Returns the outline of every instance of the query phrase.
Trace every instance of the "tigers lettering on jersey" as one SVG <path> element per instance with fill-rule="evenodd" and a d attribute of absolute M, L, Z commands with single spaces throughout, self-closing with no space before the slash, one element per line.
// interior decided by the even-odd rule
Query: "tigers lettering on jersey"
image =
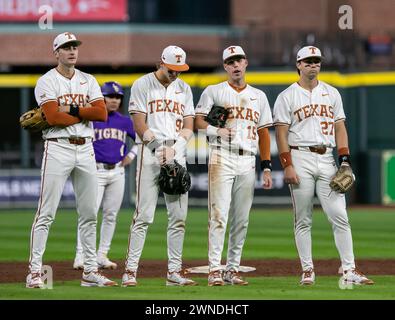
<path fill-rule="evenodd" d="M 299 122 L 300 122 L 308 118 L 313 116 L 322 117 L 328 117 L 332 119 L 334 119 L 334 117 L 333 106 L 329 106 L 322 104 L 311 104 L 302 107 L 293 112 L 293 113 Z"/>
<path fill-rule="evenodd" d="M 126 141 L 126 138 L 127 132 L 123 130 L 121 130 L 114 128 L 109 128 L 99 129 L 95 128 L 95 141 L 106 139 L 113 139 L 118 140 L 124 142 Z"/>
<path fill-rule="evenodd" d="M 185 106 L 182 104 L 176 101 L 169 99 L 156 99 L 158 100 L 153 100 L 148 102 L 149 110 L 150 114 L 152 114 L 155 112 L 167 112 L 174 113 L 179 115 L 183 115 L 184 114 Z"/>
<path fill-rule="evenodd" d="M 256 124 L 258 124 L 259 120 L 260 114 L 259 112 L 247 107 L 235 106 L 231 106 L 227 108 L 230 109 L 231 113 L 229 114 L 228 119 L 238 119 L 252 121 Z"/>

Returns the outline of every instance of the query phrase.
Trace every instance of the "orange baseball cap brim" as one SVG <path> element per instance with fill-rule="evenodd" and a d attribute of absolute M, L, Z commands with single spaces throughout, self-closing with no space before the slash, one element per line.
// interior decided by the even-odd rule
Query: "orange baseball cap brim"
<path fill-rule="evenodd" d="M 180 65 L 176 65 L 168 64 L 164 63 L 164 65 L 168 68 L 173 71 L 177 71 L 179 72 L 183 71 L 187 71 L 189 70 L 189 66 L 188 64 Z"/>

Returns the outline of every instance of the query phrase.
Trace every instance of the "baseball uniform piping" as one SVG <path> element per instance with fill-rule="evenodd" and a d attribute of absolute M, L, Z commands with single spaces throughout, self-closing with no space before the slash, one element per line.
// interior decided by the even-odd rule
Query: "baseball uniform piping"
<path fill-rule="evenodd" d="M 48 148 L 48 143 L 49 142 L 45 141 L 45 154 L 44 167 L 41 184 L 40 197 L 40 202 L 35 218 L 31 232 L 30 254 L 29 261 L 29 269 L 31 266 L 32 252 L 34 236 L 34 232 L 35 226 L 37 223 L 38 219 L 40 215 L 41 208 L 43 199 L 43 191 L 45 179 L 45 175 L 47 162 Z"/>
<path fill-rule="evenodd" d="M 136 202 L 136 215 L 133 215 L 131 228 L 132 228 L 135 222 L 135 218 L 138 216 L 139 212 L 140 191 L 141 185 L 140 181 L 141 179 L 142 166 L 143 162 L 144 144 L 142 144 L 141 154 L 140 163 L 140 169 L 138 172 L 138 186 Z M 129 232 L 128 245 L 127 253 L 126 257 L 125 268 L 127 264 L 127 259 L 129 255 L 130 248 L 131 232 Z"/>

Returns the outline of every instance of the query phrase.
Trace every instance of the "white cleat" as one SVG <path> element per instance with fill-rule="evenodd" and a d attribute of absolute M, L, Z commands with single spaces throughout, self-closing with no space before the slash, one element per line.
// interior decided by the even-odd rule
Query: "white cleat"
<path fill-rule="evenodd" d="M 243 286 L 244 285 L 248 285 L 248 282 L 242 279 L 238 272 L 232 269 L 225 272 L 223 279 L 226 284 L 235 285 L 239 285 Z"/>
<path fill-rule="evenodd" d="M 41 276 L 40 272 L 36 272 L 38 273 L 29 273 L 27 277 L 26 278 L 26 288 L 32 288 L 30 289 L 37 288 L 42 289 L 44 286 L 44 284 L 41 278 Z"/>
<path fill-rule="evenodd" d="M 351 270 L 344 271 L 343 275 L 342 280 L 344 284 L 367 285 L 372 285 L 375 283 L 372 280 L 367 278 L 366 276 L 356 269 L 349 269 Z"/>
<path fill-rule="evenodd" d="M 303 271 L 300 283 L 302 285 L 313 285 L 315 282 L 315 274 L 313 269 L 312 268 L 305 271 Z"/>
<path fill-rule="evenodd" d="M 88 287 L 109 287 L 116 286 L 119 285 L 115 282 L 107 278 L 103 275 L 98 272 L 91 272 L 87 273 L 83 272 L 81 283 L 81 286 Z"/>
<path fill-rule="evenodd" d="M 73 269 L 78 270 L 83 270 L 84 268 L 84 258 L 82 253 L 77 253 L 75 257 L 73 265 Z"/>
<path fill-rule="evenodd" d="M 198 283 L 193 280 L 188 278 L 185 275 L 185 271 L 183 270 L 179 270 L 181 271 L 168 272 L 167 274 L 167 278 L 166 285 L 169 286 L 194 286 L 198 284 Z"/>
<path fill-rule="evenodd" d="M 136 273 L 136 271 L 134 271 L 126 270 L 122 277 L 122 287 L 133 287 L 137 286 Z"/>
<path fill-rule="evenodd" d="M 225 284 L 225 283 L 222 276 L 222 271 L 220 270 L 215 270 L 217 271 L 213 271 L 209 272 L 208 279 L 208 286 L 224 286 Z"/>
<path fill-rule="evenodd" d="M 105 255 L 99 254 L 98 253 L 97 258 L 98 267 L 102 269 L 109 269 L 114 270 L 117 268 L 117 264 L 108 259 L 109 258 Z"/>

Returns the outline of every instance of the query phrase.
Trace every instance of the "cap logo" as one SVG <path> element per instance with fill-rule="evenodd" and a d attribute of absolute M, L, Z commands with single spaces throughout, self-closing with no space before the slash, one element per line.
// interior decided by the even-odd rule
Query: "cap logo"
<path fill-rule="evenodd" d="M 69 32 L 65 32 L 64 34 L 69 38 L 67 39 L 73 39 L 74 34 L 73 36 L 73 34 Z"/>
<path fill-rule="evenodd" d="M 119 92 L 119 88 L 114 84 L 112 84 L 112 86 L 115 92 Z"/>
<path fill-rule="evenodd" d="M 235 51 L 236 47 L 232 46 L 233 47 L 229 47 L 228 49 L 232 55 Z"/>
<path fill-rule="evenodd" d="M 165 61 L 166 60 L 164 55 L 162 55 L 162 60 Z"/>
<path fill-rule="evenodd" d="M 309 48 L 311 52 L 311 54 L 316 54 L 315 50 L 318 48 L 313 47 L 309 47 Z"/>
<path fill-rule="evenodd" d="M 177 59 L 177 63 L 180 63 L 181 61 L 182 55 L 175 55 L 176 59 Z"/>

